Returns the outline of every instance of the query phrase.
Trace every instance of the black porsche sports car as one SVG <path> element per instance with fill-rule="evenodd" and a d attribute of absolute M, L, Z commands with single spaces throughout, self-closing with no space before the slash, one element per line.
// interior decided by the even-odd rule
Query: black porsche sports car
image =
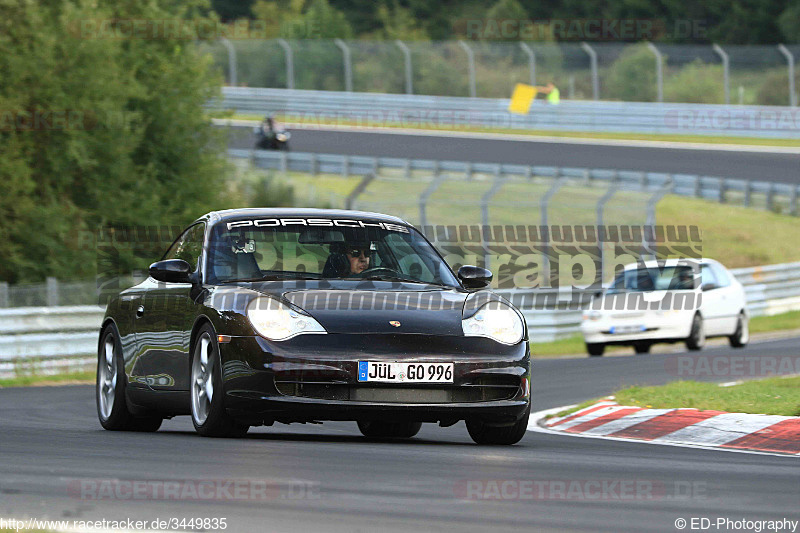
<path fill-rule="evenodd" d="M 530 357 L 526 324 L 521 314 L 508 302 L 486 289 L 493 273 L 474 266 L 462 266 L 456 275 L 422 233 L 399 218 L 376 213 L 311 209 L 241 209 L 208 213 L 185 230 L 149 270 L 149 279 L 120 293 L 109 302 L 100 334 L 97 379 L 97 410 L 102 427 L 111 430 L 156 431 L 165 418 L 190 414 L 197 432 L 206 436 L 243 436 L 251 426 L 330 420 L 356 421 L 363 435 L 376 438 L 413 438 L 425 421 L 447 427 L 463 419 L 474 442 L 486 444 L 514 444 L 524 436 L 530 411 Z"/>

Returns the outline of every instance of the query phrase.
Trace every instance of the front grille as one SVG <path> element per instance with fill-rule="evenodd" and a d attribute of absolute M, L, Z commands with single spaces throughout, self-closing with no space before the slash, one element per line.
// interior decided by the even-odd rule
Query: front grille
<path fill-rule="evenodd" d="M 354 385 L 343 383 L 320 383 L 279 381 L 275 383 L 279 392 L 284 395 L 327 400 L 414 404 L 463 403 L 493 401 L 510 399 L 515 396 L 519 389 L 519 384 L 471 384 L 454 387 L 429 387 L 385 385 L 381 386 L 367 385 Z"/>

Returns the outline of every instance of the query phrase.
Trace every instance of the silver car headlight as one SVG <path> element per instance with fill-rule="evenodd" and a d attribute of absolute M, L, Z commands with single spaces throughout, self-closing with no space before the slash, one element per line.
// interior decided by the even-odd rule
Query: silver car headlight
<path fill-rule="evenodd" d="M 524 333 L 524 325 L 519 314 L 508 305 L 498 302 L 490 302 L 482 307 L 472 316 L 462 320 L 462 328 L 465 336 L 480 337 L 487 337 L 504 344 L 513 345 L 522 340 Z"/>
<path fill-rule="evenodd" d="M 258 334 L 270 340 L 279 341 L 285 340 L 301 334 L 326 334 L 326 330 L 311 316 L 300 312 L 272 298 L 260 297 L 251 301 L 247 307 L 247 316 L 252 326 Z"/>

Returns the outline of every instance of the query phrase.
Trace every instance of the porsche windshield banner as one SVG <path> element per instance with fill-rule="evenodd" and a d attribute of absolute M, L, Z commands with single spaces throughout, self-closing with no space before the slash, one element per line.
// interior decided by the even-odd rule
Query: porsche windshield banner
<path fill-rule="evenodd" d="M 227 222 L 227 230 L 251 227 L 260 228 L 297 226 L 318 227 L 364 228 L 377 228 L 389 231 L 393 231 L 405 233 L 409 233 L 409 229 L 403 225 L 374 221 L 370 221 L 347 219 L 307 218 L 266 218 L 262 219 L 252 219 Z"/>

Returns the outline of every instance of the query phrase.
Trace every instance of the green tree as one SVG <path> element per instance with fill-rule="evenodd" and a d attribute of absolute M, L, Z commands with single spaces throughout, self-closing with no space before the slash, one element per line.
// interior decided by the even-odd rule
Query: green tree
<path fill-rule="evenodd" d="M 225 163 L 222 138 L 212 129 L 203 106 L 218 93 L 222 80 L 207 58 L 199 53 L 193 39 L 176 34 L 167 37 L 152 26 L 144 35 L 131 33 L 131 20 L 180 21 L 184 29 L 193 27 L 210 5 L 196 0 L 179 5 L 167 0 L 144 3 L 120 0 L 67 0 L 46 6 L 32 0 L 0 2 L 0 151 L 0 177 L 5 187 L 0 204 L 4 239 L 0 240 L 0 279 L 14 282 L 36 280 L 52 275 L 65 279 L 95 275 L 98 250 L 86 234 L 106 225 L 181 225 L 209 210 L 230 205 L 224 194 Z M 148 258 L 125 252 L 120 270 L 146 266 Z"/>

